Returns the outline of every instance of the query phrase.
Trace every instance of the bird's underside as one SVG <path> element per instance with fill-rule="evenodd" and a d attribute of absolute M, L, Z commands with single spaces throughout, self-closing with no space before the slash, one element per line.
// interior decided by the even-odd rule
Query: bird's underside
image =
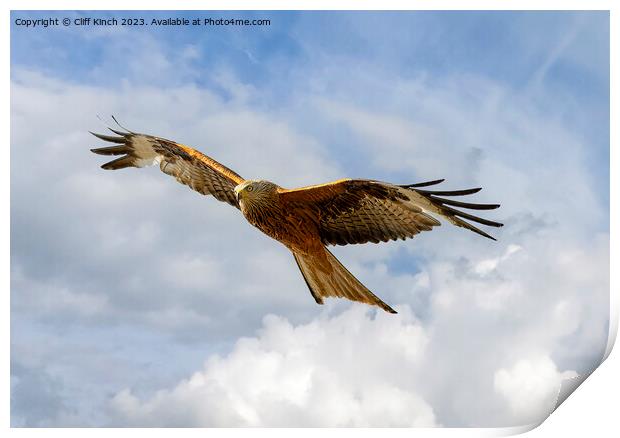
<path fill-rule="evenodd" d="M 326 246 L 382 242 L 411 238 L 422 231 L 428 231 L 441 224 L 434 216 L 440 216 L 456 226 L 463 227 L 483 236 L 496 240 L 470 222 L 501 228 L 501 223 L 484 219 L 460 210 L 489 210 L 499 208 L 498 204 L 479 204 L 460 201 L 453 198 L 477 193 L 481 188 L 450 191 L 427 189 L 440 183 L 443 179 L 408 185 L 397 185 L 378 181 L 357 179 L 344 179 L 324 184 L 293 189 L 285 189 L 271 182 L 262 180 L 246 180 L 230 169 L 194 149 L 163 138 L 131 132 L 110 129 L 115 135 L 92 134 L 115 145 L 90 150 L 99 155 L 118 155 L 119 157 L 103 165 L 103 169 L 114 170 L 129 167 L 142 167 L 158 164 L 161 170 L 199 193 L 210 195 L 239 209 L 250 223 L 289 248 L 315 301 L 322 305 L 324 297 L 339 297 L 378 306 L 391 313 L 397 313 L 362 284 L 327 250 Z"/>

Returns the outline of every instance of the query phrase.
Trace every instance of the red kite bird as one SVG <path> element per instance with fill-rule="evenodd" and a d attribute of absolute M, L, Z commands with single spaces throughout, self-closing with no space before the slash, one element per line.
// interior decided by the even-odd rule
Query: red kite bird
<path fill-rule="evenodd" d="M 491 239 L 495 239 L 463 219 L 494 227 L 502 227 L 500 223 L 481 218 L 453 208 L 457 207 L 476 210 L 496 209 L 500 205 L 466 203 L 449 198 L 476 193 L 480 188 L 451 191 L 440 190 L 432 191 L 422 188 L 439 184 L 444 179 L 406 185 L 398 185 L 371 180 L 344 179 L 324 184 L 292 189 L 286 189 L 266 180 L 246 180 L 230 169 L 192 148 L 159 137 L 110 129 L 116 136 L 92 134 L 102 140 L 116 144 L 91 150 L 99 155 L 121 155 L 121 157 L 102 165 L 102 169 L 113 170 L 159 164 L 160 170 L 202 194 L 210 195 L 239 209 L 247 220 L 264 233 L 283 244 L 291 251 L 311 293 L 317 303 L 322 305 L 324 297 L 339 297 L 378 306 L 390 313 L 397 313 L 355 278 L 327 249 L 326 245 L 338 245 L 386 242 L 392 240 L 411 238 L 440 224 L 430 213 L 443 217 L 456 226 L 463 227 Z"/>

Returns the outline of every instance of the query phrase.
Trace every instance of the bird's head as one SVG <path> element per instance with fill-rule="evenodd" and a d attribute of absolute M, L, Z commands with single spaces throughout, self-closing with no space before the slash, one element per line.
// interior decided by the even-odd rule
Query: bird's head
<path fill-rule="evenodd" d="M 251 203 L 265 199 L 271 198 L 276 191 L 278 186 L 271 182 L 264 180 L 247 180 L 235 187 L 234 191 L 238 201 L 246 203 Z"/>

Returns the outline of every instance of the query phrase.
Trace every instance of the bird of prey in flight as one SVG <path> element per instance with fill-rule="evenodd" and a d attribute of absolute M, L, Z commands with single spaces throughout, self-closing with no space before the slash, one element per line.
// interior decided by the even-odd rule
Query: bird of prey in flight
<path fill-rule="evenodd" d="M 405 185 L 400 185 L 365 179 L 343 179 L 323 184 L 291 189 L 286 189 L 266 180 L 247 180 L 213 159 L 190 147 L 158 137 L 108 128 L 116 135 L 92 134 L 114 145 L 90 150 L 99 155 L 120 155 L 120 157 L 102 165 L 102 169 L 111 170 L 158 165 L 162 172 L 175 177 L 177 181 L 204 195 L 210 195 L 239 209 L 248 222 L 272 238 L 282 243 L 290 250 L 315 301 L 322 305 L 324 297 L 338 297 L 378 306 L 389 313 L 397 312 L 369 290 L 344 267 L 325 246 L 385 242 L 392 240 L 412 238 L 421 231 L 427 231 L 441 224 L 433 215 L 444 218 L 456 226 L 463 227 L 490 239 L 495 239 L 467 221 L 500 228 L 501 223 L 481 218 L 457 209 L 487 210 L 499 208 L 498 204 L 478 204 L 459 201 L 451 198 L 478 192 L 480 188 L 450 191 L 425 189 L 440 183 L 444 179 Z"/>

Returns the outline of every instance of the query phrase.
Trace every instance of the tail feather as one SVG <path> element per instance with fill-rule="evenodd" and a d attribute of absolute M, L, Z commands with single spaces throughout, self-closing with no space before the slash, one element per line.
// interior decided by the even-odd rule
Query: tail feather
<path fill-rule="evenodd" d="M 358 280 L 326 249 L 324 249 L 324 254 L 318 254 L 304 255 L 294 252 L 293 253 L 296 262 L 309 289 L 313 297 L 318 304 L 323 304 L 323 297 L 338 297 L 377 306 L 390 313 L 398 313 L 369 290 Z"/>

